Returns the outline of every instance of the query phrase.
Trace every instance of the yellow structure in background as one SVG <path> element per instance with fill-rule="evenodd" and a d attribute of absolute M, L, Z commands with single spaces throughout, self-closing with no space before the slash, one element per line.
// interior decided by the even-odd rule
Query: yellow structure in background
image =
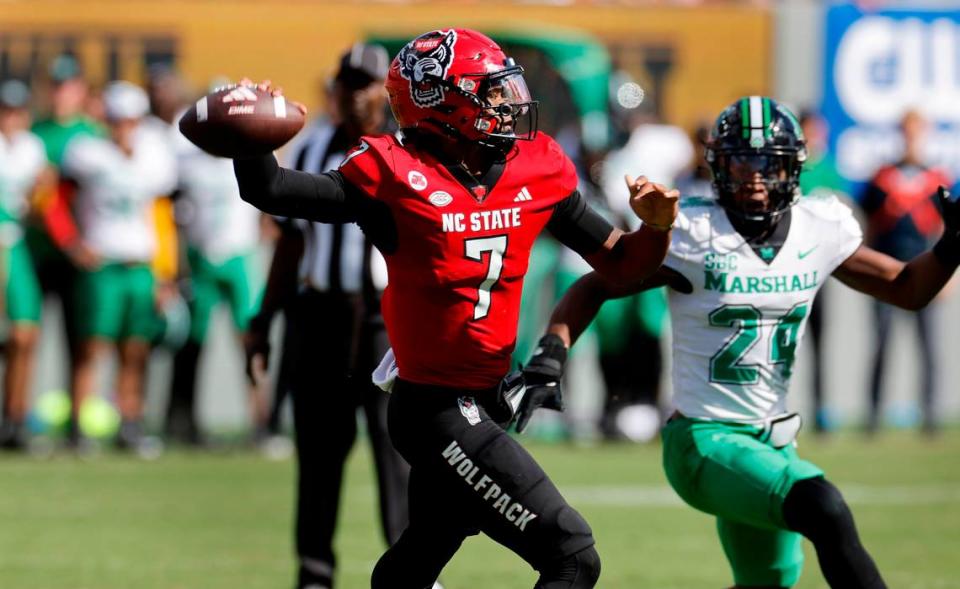
<path fill-rule="evenodd" d="M 0 0 L 0 50 L 6 53 L 10 71 L 32 65 L 36 70 L 68 44 L 80 58 L 94 83 L 114 75 L 135 81 L 143 79 L 147 61 L 169 55 L 196 88 L 203 89 L 215 76 L 270 78 L 295 99 L 316 104 L 322 82 L 330 72 L 339 53 L 357 39 L 370 35 L 414 35 L 437 27 L 462 26 L 476 28 L 485 32 L 561 29 L 587 31 L 611 48 L 615 61 L 643 82 L 654 74 L 645 70 L 644 52 L 655 50 L 669 59 L 661 97 L 667 120 L 688 126 L 717 111 L 740 95 L 765 92 L 770 84 L 772 23 L 768 11 L 745 6 L 649 7 L 583 3 L 561 6 L 547 4 L 494 2 L 333 2 L 314 0 Z"/>

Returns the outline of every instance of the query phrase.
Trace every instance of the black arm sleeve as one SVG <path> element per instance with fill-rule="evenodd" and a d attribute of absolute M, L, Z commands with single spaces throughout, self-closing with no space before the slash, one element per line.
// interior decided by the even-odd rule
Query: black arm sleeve
<path fill-rule="evenodd" d="M 582 256 L 588 255 L 599 251 L 609 238 L 614 229 L 612 225 L 587 204 L 586 199 L 576 190 L 558 203 L 547 226 L 550 232 L 562 243 Z"/>
<path fill-rule="evenodd" d="M 386 255 L 396 250 L 397 234 L 392 214 L 386 204 L 370 197 L 351 184 L 337 171 L 326 172 L 318 175 L 279 167 L 272 154 L 258 158 L 234 160 L 234 168 L 242 199 L 268 214 L 327 223 L 357 222 L 374 244 Z"/>
<path fill-rule="evenodd" d="M 333 172 L 317 175 L 281 168 L 272 155 L 255 158 L 234 160 L 234 168 L 242 199 L 268 214 L 332 223 L 355 222 L 359 220 L 356 193 L 345 190 L 345 183 L 339 173 Z"/>

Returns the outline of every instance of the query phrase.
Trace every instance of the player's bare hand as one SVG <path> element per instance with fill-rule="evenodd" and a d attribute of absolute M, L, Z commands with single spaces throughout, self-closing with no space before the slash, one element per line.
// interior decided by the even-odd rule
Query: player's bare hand
<path fill-rule="evenodd" d="M 274 87 L 271 80 L 264 80 L 258 83 L 254 83 L 250 78 L 243 77 L 238 83 L 237 85 L 255 88 L 261 91 L 268 92 L 274 97 L 283 96 L 283 91 L 282 87 Z M 296 107 L 303 115 L 307 115 L 307 109 L 305 105 L 297 101 L 287 100 L 287 103 Z"/>
<path fill-rule="evenodd" d="M 179 296 L 179 291 L 175 282 L 168 280 L 163 280 L 157 282 L 154 288 L 154 302 L 155 308 L 159 311 L 166 307 L 172 301 Z"/>
<path fill-rule="evenodd" d="M 679 191 L 675 189 L 669 189 L 663 185 L 649 181 L 644 175 L 634 179 L 631 175 L 626 175 L 625 180 L 630 193 L 630 204 L 633 211 L 643 223 L 657 229 L 669 229 L 673 225 L 679 210 Z"/>
<path fill-rule="evenodd" d="M 243 335 L 243 343 L 245 354 L 245 370 L 251 385 L 258 386 L 264 381 L 269 363 L 270 349 L 268 325 L 266 329 L 256 321 L 252 321 L 251 325 Z"/>
<path fill-rule="evenodd" d="M 101 263 L 100 257 L 85 244 L 81 240 L 72 244 L 65 249 L 65 252 L 75 267 L 84 270 L 94 270 L 100 267 Z"/>

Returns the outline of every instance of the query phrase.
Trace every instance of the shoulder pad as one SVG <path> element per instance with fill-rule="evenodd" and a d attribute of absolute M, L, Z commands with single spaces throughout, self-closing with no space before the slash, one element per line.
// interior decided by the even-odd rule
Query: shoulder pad
<path fill-rule="evenodd" d="M 803 196 L 795 206 L 800 207 L 808 211 L 813 215 L 824 220 L 837 221 L 853 215 L 852 209 L 838 198 L 835 194 L 828 192 L 820 192 L 807 196 Z"/>
<path fill-rule="evenodd" d="M 556 198 L 564 198 L 576 190 L 579 182 L 576 169 L 572 161 L 557 142 L 546 133 L 539 132 L 532 142 L 523 142 L 530 144 L 531 155 L 542 163 L 544 170 L 554 174 L 558 184 Z"/>
<path fill-rule="evenodd" d="M 355 147 L 348 151 L 339 168 L 340 172 L 346 180 L 369 196 L 376 197 L 382 184 L 393 175 L 392 157 L 390 150 L 400 146 L 393 135 L 374 136 L 364 136 Z"/>

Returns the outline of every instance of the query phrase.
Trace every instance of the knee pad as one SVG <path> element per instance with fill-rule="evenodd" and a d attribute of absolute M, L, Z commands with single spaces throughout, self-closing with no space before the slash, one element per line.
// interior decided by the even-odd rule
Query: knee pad
<path fill-rule="evenodd" d="M 563 558 L 542 569 L 540 579 L 534 589 L 590 589 L 594 588 L 599 578 L 601 567 L 599 555 L 594 547 L 590 546 L 572 555 Z"/>
<path fill-rule="evenodd" d="M 793 485 L 784 502 L 783 511 L 784 518 L 789 527 L 811 539 L 828 534 L 837 537 L 854 528 L 852 515 L 841 493 L 833 484 L 821 477 L 801 480 Z"/>

